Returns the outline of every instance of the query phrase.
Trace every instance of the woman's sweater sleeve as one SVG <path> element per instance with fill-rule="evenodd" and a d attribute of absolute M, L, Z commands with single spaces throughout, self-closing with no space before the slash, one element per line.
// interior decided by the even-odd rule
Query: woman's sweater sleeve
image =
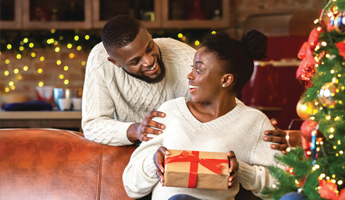
<path fill-rule="evenodd" d="M 89 68 L 87 68 L 86 73 L 83 92 L 82 117 L 82 126 L 85 137 L 90 140 L 100 143 L 115 146 L 119 146 L 132 144 L 127 137 L 127 130 L 129 126 L 134 123 L 122 122 L 114 119 L 115 112 L 116 106 L 111 98 L 109 90 L 106 85 L 104 78 L 106 72 L 102 71 L 102 68 L 92 67 L 90 66 L 96 63 L 88 62 Z"/>
<path fill-rule="evenodd" d="M 132 155 L 129 163 L 125 169 L 123 175 L 123 181 L 125 189 L 129 197 L 134 198 L 140 198 L 148 194 L 153 190 L 154 185 L 158 183 L 158 179 L 156 173 L 156 167 L 153 160 L 153 155 L 161 145 L 163 134 L 147 142 L 140 143 L 142 144 L 136 149 Z"/>
<path fill-rule="evenodd" d="M 271 143 L 265 142 L 263 140 L 265 130 L 273 130 L 274 128 L 266 116 L 264 120 L 261 127 L 258 127 L 260 130 L 257 140 L 256 146 L 254 147 L 253 154 L 251 159 L 252 161 L 250 164 L 239 162 L 238 177 L 240 184 L 246 189 L 252 191 L 254 195 L 259 196 L 262 198 L 266 198 L 263 196 L 259 193 L 266 187 L 271 187 L 275 182 L 274 178 L 271 176 L 267 167 L 275 164 L 274 155 L 279 152 L 271 149 L 270 146 Z"/>

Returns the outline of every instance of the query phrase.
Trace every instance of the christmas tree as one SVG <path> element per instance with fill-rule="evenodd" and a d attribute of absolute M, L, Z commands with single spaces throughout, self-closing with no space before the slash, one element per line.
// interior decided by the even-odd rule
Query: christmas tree
<path fill-rule="evenodd" d="M 281 156 L 277 156 L 277 161 L 287 167 L 284 169 L 277 167 L 270 167 L 270 172 L 278 181 L 273 188 L 266 188 L 263 193 L 271 195 L 273 199 L 287 200 L 290 199 L 304 199 L 315 200 L 322 199 L 345 200 L 345 125 L 345 21 L 345 0 L 327 0 L 323 8 L 320 13 L 320 18 L 313 22 L 318 26 L 311 31 L 308 40 L 303 45 L 298 54 L 302 61 L 297 71 L 296 76 L 304 85 L 306 89 L 297 106 L 297 112 L 304 121 L 301 127 L 302 137 L 302 146 L 294 149 L 288 148 L 286 154 Z"/>

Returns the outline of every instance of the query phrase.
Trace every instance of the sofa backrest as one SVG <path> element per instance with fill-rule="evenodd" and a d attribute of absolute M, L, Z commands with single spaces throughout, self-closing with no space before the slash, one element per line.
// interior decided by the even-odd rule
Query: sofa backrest
<path fill-rule="evenodd" d="M 59 199 L 81 199 L 85 200 L 90 199 L 94 200 L 123 199 L 130 199 L 126 194 L 122 181 L 122 174 L 124 169 L 128 162 L 131 155 L 135 148 L 134 146 L 116 147 L 99 144 L 85 139 L 81 133 L 66 130 L 48 129 L 0 129 L 0 199 L 12 199 L 10 200 L 23 199 L 29 200 L 46 199 L 52 200 Z"/>

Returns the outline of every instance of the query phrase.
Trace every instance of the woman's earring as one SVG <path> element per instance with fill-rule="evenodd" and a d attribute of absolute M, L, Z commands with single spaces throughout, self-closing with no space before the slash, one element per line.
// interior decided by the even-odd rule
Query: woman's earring
<path fill-rule="evenodd" d="M 223 84 L 222 87 L 225 87 L 227 85 Z"/>

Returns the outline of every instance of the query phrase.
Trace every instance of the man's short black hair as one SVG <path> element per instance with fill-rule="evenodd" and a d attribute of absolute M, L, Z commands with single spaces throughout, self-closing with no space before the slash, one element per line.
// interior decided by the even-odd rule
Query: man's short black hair
<path fill-rule="evenodd" d="M 134 18 L 130 17 L 126 15 L 119 15 L 112 18 L 107 22 L 103 28 L 102 33 L 102 41 L 104 46 L 108 53 L 111 49 L 112 48 L 120 48 L 132 42 L 136 37 L 143 26 L 139 21 Z"/>

